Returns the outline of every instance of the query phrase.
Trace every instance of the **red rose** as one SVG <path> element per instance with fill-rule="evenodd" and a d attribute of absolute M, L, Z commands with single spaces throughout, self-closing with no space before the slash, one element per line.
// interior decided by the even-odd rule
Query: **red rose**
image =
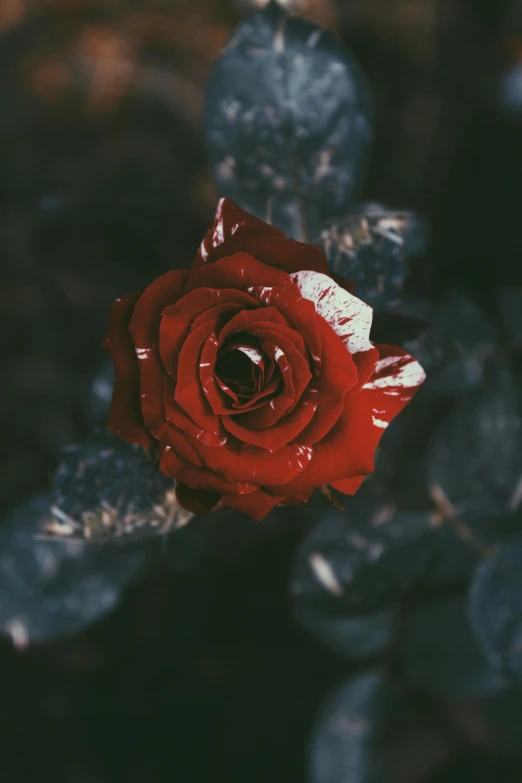
<path fill-rule="evenodd" d="M 126 441 L 159 448 L 161 471 L 176 479 L 177 498 L 182 506 L 195 512 L 230 506 L 259 520 L 277 505 L 305 502 L 315 488 L 327 485 L 352 495 L 374 466 L 374 450 L 386 426 L 410 400 L 425 377 L 420 365 L 400 348 L 369 343 L 372 309 L 347 290 L 347 282 L 329 276 L 325 254 L 317 247 L 287 239 L 282 232 L 248 214 L 226 198 L 220 202 L 214 221 L 188 271 L 170 270 L 141 291 L 117 300 L 111 307 L 108 333 L 103 344 L 112 355 L 116 377 L 108 424 L 111 431 Z"/>

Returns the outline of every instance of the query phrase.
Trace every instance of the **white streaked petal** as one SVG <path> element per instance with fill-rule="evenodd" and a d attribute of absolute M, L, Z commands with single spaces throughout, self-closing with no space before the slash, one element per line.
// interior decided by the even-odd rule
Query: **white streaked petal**
<path fill-rule="evenodd" d="M 224 242 L 223 210 L 225 199 L 223 198 L 219 200 L 211 232 L 205 236 L 201 243 L 199 251 L 202 260 L 205 262 L 208 258 L 210 251 L 215 247 Z"/>
<path fill-rule="evenodd" d="M 386 427 L 413 397 L 425 378 L 425 372 L 415 358 L 400 348 L 385 345 L 377 346 L 382 356 L 377 363 L 373 376 L 362 388 L 367 395 L 372 408 L 372 423 L 381 433 Z"/>
<path fill-rule="evenodd" d="M 290 275 L 292 279 L 299 289 L 302 296 L 313 302 L 317 313 L 325 319 L 336 333 L 343 341 L 351 354 L 369 350 L 372 346 L 369 339 L 372 321 L 373 311 L 371 307 L 339 286 L 327 275 L 312 271 L 301 271 Z"/>
<path fill-rule="evenodd" d="M 376 367 L 374 374 L 370 381 L 363 386 L 364 389 L 380 389 L 385 390 L 389 394 L 400 394 L 401 389 L 409 389 L 419 386 L 425 379 L 425 372 L 419 363 L 411 356 L 402 354 L 397 356 L 390 356 L 378 361 Z"/>
<path fill-rule="evenodd" d="M 240 351 L 248 357 L 253 363 L 257 365 L 261 365 L 263 361 L 263 356 L 258 350 L 253 347 L 249 346 L 237 346 L 236 349 Z"/>

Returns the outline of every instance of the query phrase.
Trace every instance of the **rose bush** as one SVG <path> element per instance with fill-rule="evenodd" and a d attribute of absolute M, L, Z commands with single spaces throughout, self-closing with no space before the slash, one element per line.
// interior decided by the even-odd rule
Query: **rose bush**
<path fill-rule="evenodd" d="M 122 439 L 159 450 L 159 466 L 165 474 L 176 479 L 178 503 L 195 513 L 228 506 L 260 519 L 277 505 L 306 502 L 315 488 L 327 485 L 350 495 L 373 469 L 375 448 L 388 423 L 410 401 L 425 375 L 417 361 L 400 348 L 370 343 L 372 309 L 353 295 L 349 282 L 330 276 L 322 249 L 286 238 L 282 232 L 250 215 L 225 198 L 219 204 L 215 219 L 188 271 L 170 270 L 143 290 L 118 299 L 111 308 L 105 346 L 110 351 L 115 367 L 115 387 L 107 426 Z"/>

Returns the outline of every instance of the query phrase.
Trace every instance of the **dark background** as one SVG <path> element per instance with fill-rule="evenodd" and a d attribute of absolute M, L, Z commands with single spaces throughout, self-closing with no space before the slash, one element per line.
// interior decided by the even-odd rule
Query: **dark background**
<path fill-rule="evenodd" d="M 100 345 L 110 301 L 172 267 L 187 267 L 214 211 L 216 196 L 207 173 L 199 119 L 206 77 L 228 33 L 254 4 L 224 0 L 104 0 L 4 0 L 0 5 L 0 255 L 1 259 L 0 502 L 3 513 L 29 495 L 46 488 L 64 445 L 80 440 L 90 429 L 89 388 L 104 359 Z M 0 640 L 0 777 L 7 782 L 130 783 L 141 781 L 306 781 L 306 747 L 316 709 L 327 691 L 351 669 L 294 625 L 287 595 L 288 567 L 301 524 L 299 519 L 282 532 L 275 526 L 240 537 L 234 527 L 196 567 L 174 573 L 159 562 L 127 592 L 117 612 L 73 640 L 16 652 L 8 640 Z M 427 219 L 432 234 L 424 262 L 434 296 L 457 287 L 494 314 L 500 289 L 521 285 L 522 78 L 507 91 L 508 77 L 522 61 L 522 10 L 508 0 L 303 0 L 295 5 L 306 15 L 336 30 L 361 63 L 374 99 L 375 137 L 363 199 L 415 210 Z M 425 709 L 421 697 L 403 717 L 390 763 L 389 783 L 522 781 L 522 766 L 487 734 L 471 704 Z"/>

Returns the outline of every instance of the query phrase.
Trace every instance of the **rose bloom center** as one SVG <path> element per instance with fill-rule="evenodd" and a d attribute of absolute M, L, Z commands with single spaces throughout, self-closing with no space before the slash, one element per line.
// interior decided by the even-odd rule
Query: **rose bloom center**
<path fill-rule="evenodd" d="M 215 367 L 215 378 L 222 391 L 230 397 L 236 409 L 251 400 L 253 396 L 260 394 L 270 383 L 270 389 L 267 400 L 279 393 L 281 384 L 279 375 L 279 371 L 272 360 L 266 355 L 259 340 L 247 335 L 234 335 L 233 339 L 226 341 L 219 351 Z"/>

